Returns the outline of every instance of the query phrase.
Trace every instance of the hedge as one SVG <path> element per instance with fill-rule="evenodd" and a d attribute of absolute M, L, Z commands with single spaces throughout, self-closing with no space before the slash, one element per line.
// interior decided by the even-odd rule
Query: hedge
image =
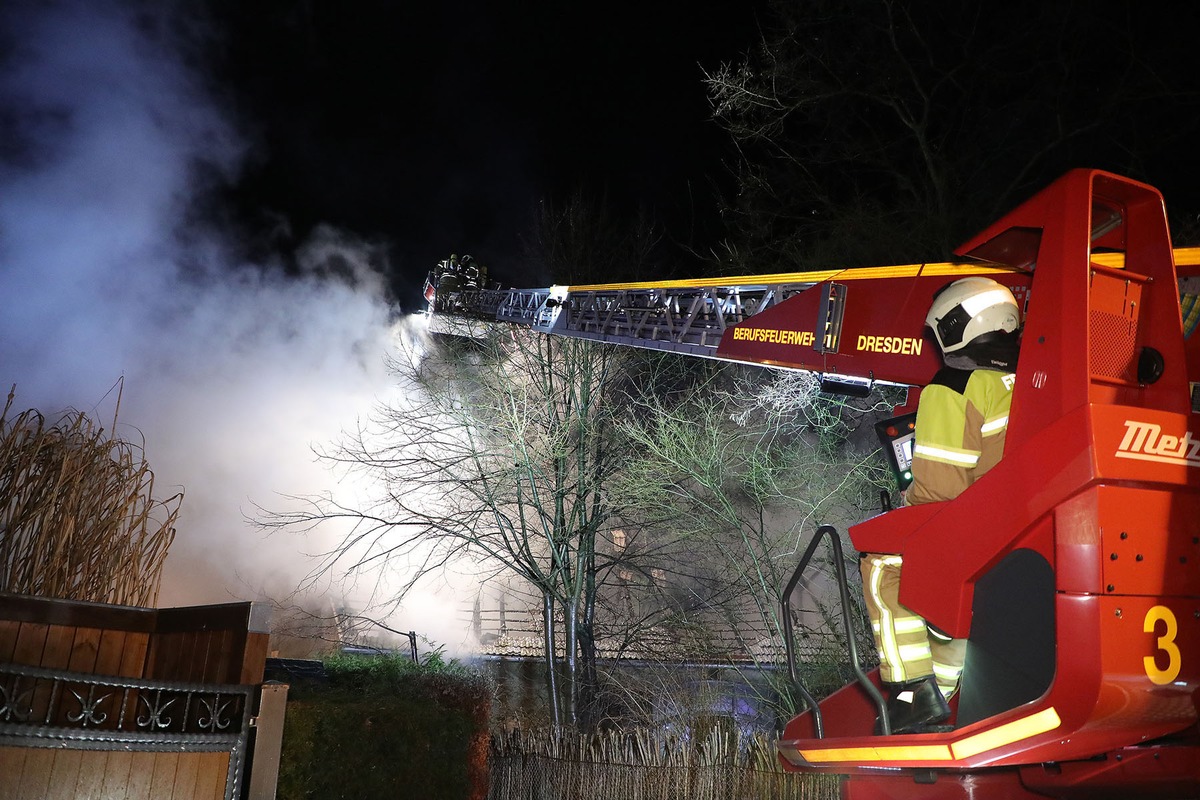
<path fill-rule="evenodd" d="M 487 769 L 489 692 L 483 678 L 434 654 L 419 665 L 403 657 L 336 657 L 326 661 L 326 679 L 293 683 L 289 691 L 277 795 L 280 800 L 395 797 L 419 797 L 431 800 L 483 800 L 487 795 Z"/>

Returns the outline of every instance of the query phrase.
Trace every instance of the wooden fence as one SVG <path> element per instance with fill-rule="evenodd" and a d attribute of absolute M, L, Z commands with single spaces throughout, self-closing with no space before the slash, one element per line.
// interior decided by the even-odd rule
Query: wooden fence
<path fill-rule="evenodd" d="M 690 731 L 683 735 L 654 730 L 613 731 L 592 735 L 580 734 L 564 729 L 521 731 L 493 738 L 489 769 L 491 778 L 490 799 L 563 800 L 570 798 L 619 798 L 623 800 L 834 800 L 840 796 L 840 776 L 786 773 L 779 767 L 772 740 L 762 735 L 744 735 L 728 729 L 713 728 L 699 736 Z"/>
<path fill-rule="evenodd" d="M 173 609 L 147 609 L 47 599 L 0 593 L 0 798 L 161 798 L 231 800 L 240 794 L 257 687 L 261 684 L 268 642 L 266 608 L 258 604 L 240 603 Z"/>

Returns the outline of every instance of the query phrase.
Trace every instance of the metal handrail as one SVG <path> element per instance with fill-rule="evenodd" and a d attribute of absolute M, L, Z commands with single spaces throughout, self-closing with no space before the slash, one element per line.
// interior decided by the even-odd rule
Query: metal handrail
<path fill-rule="evenodd" d="M 843 554 L 837 532 L 833 526 L 824 525 L 818 528 L 784 590 L 781 605 L 788 672 L 793 685 L 801 692 L 813 715 L 815 733 L 818 739 L 824 739 L 824 724 L 819 706 L 811 694 L 800 682 L 797 675 L 793 627 L 791 617 L 791 596 L 811 560 L 817 545 L 823 537 L 829 537 L 838 587 L 851 665 L 859 683 L 875 703 L 878 709 L 882 735 L 890 735 L 891 728 L 883 695 L 870 680 L 860 664 Z"/>

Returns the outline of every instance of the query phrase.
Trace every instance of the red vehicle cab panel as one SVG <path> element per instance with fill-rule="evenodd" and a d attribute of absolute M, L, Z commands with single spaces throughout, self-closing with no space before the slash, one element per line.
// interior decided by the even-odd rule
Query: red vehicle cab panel
<path fill-rule="evenodd" d="M 779 746 L 786 767 L 847 773 L 846 796 L 1024 797 L 1155 791 L 1200 794 L 1200 746 L 1196 728 L 1200 670 L 1200 420 L 1193 414 L 1188 363 L 1177 278 L 1161 195 L 1149 186 L 1106 173 L 1076 169 L 968 242 L 959 253 L 1006 264 L 1028 300 L 1004 460 L 953 501 L 896 510 L 850 528 L 855 549 L 903 555 L 900 601 L 944 631 L 969 641 L 962 686 L 949 730 L 887 737 L 874 735 L 876 708 L 859 685 L 850 685 L 820 702 L 827 735 L 817 739 L 809 711 L 789 723 Z M 925 286 L 899 306 L 921 323 L 929 296 Z M 917 795 L 913 779 L 934 777 L 938 790 Z M 973 778 L 983 774 L 988 790 L 974 795 Z"/>

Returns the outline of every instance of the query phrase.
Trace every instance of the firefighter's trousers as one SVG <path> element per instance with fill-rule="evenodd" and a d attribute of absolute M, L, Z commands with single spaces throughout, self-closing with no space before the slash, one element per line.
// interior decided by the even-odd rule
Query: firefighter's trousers
<path fill-rule="evenodd" d="M 902 560 L 900 555 L 867 554 L 862 557 L 861 566 L 866 603 L 880 660 L 880 678 L 887 683 L 904 683 L 934 675 L 943 695 L 948 699 L 957 691 L 965 660 L 966 640 L 950 638 L 929 627 L 923 618 L 899 603 L 899 586 Z"/>

